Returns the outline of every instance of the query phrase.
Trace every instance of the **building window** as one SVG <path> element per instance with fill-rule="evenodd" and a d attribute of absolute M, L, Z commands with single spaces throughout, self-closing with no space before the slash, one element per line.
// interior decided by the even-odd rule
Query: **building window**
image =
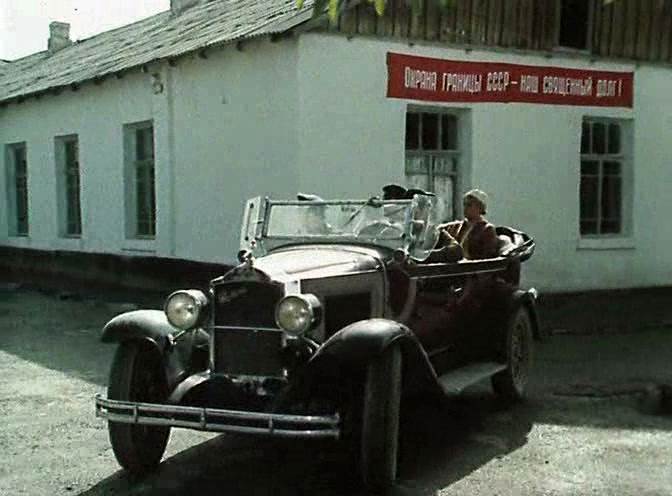
<path fill-rule="evenodd" d="M 405 145 L 405 173 L 408 186 L 422 189 L 434 192 L 444 203 L 444 219 L 454 218 L 457 211 L 456 201 L 461 154 L 459 131 L 459 118 L 457 114 L 446 111 L 432 111 L 424 109 L 408 109 L 406 116 Z"/>
<path fill-rule="evenodd" d="M 558 46 L 581 50 L 585 50 L 589 48 L 588 43 L 590 28 L 590 2 L 586 0 L 560 0 L 558 6 L 559 15 L 558 42 Z"/>
<path fill-rule="evenodd" d="M 631 191 L 632 187 L 632 176 L 629 159 L 631 148 L 626 122 L 617 120 L 603 120 L 587 119 L 583 121 L 581 141 L 580 218 L 580 234 L 587 237 L 625 235 L 629 230 L 628 222 Z"/>
<path fill-rule="evenodd" d="M 56 153 L 58 198 L 59 204 L 60 229 L 61 235 L 68 237 L 80 237 L 82 232 L 81 219 L 81 208 L 80 195 L 81 191 L 80 180 L 79 149 L 77 136 L 56 137 Z"/>
<path fill-rule="evenodd" d="M 125 125 L 125 142 L 127 161 L 126 187 L 127 201 L 127 235 L 132 238 L 154 238 L 156 234 L 156 207 L 155 182 L 154 139 L 153 126 L 151 122 Z"/>
<path fill-rule="evenodd" d="M 9 229 L 9 236 L 28 236 L 29 230 L 28 193 L 27 168 L 27 149 L 25 143 L 10 144 L 6 147 L 7 179 L 7 206 Z"/>

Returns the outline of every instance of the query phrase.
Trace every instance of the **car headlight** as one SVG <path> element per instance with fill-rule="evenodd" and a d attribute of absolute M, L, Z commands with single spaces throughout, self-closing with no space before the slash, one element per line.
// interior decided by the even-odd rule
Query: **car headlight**
<path fill-rule="evenodd" d="M 169 322 L 174 326 L 183 330 L 188 330 L 197 326 L 204 315 L 204 310 L 207 305 L 208 300 L 205 294 L 198 290 L 177 290 L 168 297 L 164 306 L 164 311 Z"/>
<path fill-rule="evenodd" d="M 313 328 L 318 324 L 321 317 L 321 305 L 318 298 L 314 295 L 310 294 L 302 294 L 300 295 L 290 295 L 283 298 L 277 305 L 275 315 L 277 325 L 282 329 L 288 333 L 297 336 L 301 335 Z"/>

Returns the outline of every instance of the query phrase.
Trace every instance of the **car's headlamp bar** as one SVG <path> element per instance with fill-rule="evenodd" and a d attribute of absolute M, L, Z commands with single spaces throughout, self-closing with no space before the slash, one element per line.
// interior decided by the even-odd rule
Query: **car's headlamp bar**
<path fill-rule="evenodd" d="M 318 298 L 312 294 L 297 294 L 285 296 L 277 305 L 275 315 L 277 325 L 286 332 L 291 335 L 298 336 L 304 334 L 318 325 L 322 317 L 322 307 Z"/>
<path fill-rule="evenodd" d="M 164 311 L 169 322 L 174 326 L 180 329 L 185 330 L 193 329 L 201 324 L 203 319 L 206 315 L 205 309 L 208 303 L 208 298 L 201 290 L 179 290 L 169 295 L 164 306 Z"/>

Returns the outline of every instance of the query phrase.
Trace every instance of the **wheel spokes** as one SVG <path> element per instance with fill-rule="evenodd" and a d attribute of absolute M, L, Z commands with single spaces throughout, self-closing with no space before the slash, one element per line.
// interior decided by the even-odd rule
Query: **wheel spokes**
<path fill-rule="evenodd" d="M 525 325 L 521 323 L 517 323 L 512 334 L 510 363 L 512 375 L 515 384 L 517 388 L 523 388 L 527 380 L 529 361 L 529 344 L 527 341 L 527 329 Z"/>

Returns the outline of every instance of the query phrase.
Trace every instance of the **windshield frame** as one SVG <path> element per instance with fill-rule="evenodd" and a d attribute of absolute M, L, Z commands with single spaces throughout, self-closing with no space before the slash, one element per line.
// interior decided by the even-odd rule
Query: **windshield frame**
<path fill-rule="evenodd" d="M 423 242 L 425 237 L 430 234 L 426 226 L 419 236 L 414 223 L 415 213 L 421 204 L 426 204 L 428 197 L 421 198 L 417 194 L 413 199 L 395 200 L 383 200 L 377 197 L 366 199 L 331 200 L 317 201 L 283 200 L 275 200 L 257 197 L 248 201 L 248 208 L 251 203 L 256 202 L 256 214 L 251 216 L 247 209 L 244 217 L 241 232 L 241 249 L 251 250 L 255 256 L 261 256 L 273 250 L 282 246 L 316 244 L 341 244 L 373 246 L 387 249 L 391 251 L 401 249 L 408 253 L 417 253 L 418 258 L 424 258 L 424 249 L 421 253 L 414 249 L 415 245 Z M 364 207 L 369 206 L 382 208 L 388 205 L 398 205 L 404 209 L 403 216 L 403 233 L 400 237 L 390 239 L 373 237 L 364 237 L 354 233 L 346 234 L 321 234 L 281 235 L 269 233 L 271 215 L 274 207 L 293 206 L 307 207 L 324 205 L 336 207 L 350 205 L 355 208 L 352 217 L 345 222 L 342 226 L 348 225 L 359 213 Z"/>
<path fill-rule="evenodd" d="M 357 244 L 381 246 L 392 249 L 403 247 L 407 237 L 408 221 L 407 223 L 408 210 L 412 205 L 412 200 L 382 200 L 378 198 L 371 198 L 367 200 L 358 199 L 313 201 L 285 200 L 274 200 L 268 199 L 264 213 L 264 217 L 261 229 L 261 239 L 268 248 L 291 244 L 329 243 L 338 244 Z M 378 240 L 372 237 L 363 237 L 356 234 L 315 234 L 293 235 L 278 235 L 269 233 L 271 215 L 274 207 L 295 206 L 306 208 L 313 206 L 352 206 L 356 209 L 346 223 L 347 225 L 358 217 L 366 206 L 382 209 L 384 205 L 395 204 L 407 208 L 404 217 L 402 237 L 396 239 Z"/>

